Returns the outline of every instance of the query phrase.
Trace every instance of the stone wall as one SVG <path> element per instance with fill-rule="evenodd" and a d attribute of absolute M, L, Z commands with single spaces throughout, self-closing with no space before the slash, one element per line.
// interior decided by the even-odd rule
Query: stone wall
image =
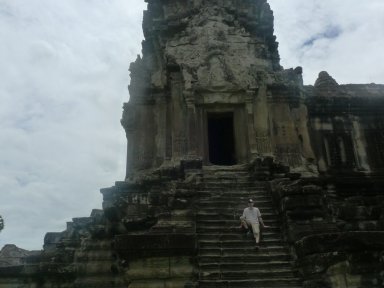
<path fill-rule="evenodd" d="M 297 179 L 281 178 L 270 181 L 270 189 L 283 221 L 286 237 L 292 248 L 292 253 L 297 257 L 296 264 L 303 280 L 305 288 L 344 287 L 348 288 L 357 287 L 382 287 L 384 283 L 383 273 L 384 269 L 383 259 L 384 247 L 384 228 L 383 224 L 384 214 L 384 198 L 382 192 L 384 187 L 382 179 L 354 176 L 334 177 L 324 177 Z"/>
<path fill-rule="evenodd" d="M 384 193 L 384 85 L 368 84 L 339 85 L 327 72 L 321 72 L 314 86 L 303 86 L 301 67 L 285 70 L 279 65 L 278 44 L 273 33 L 273 14 L 266 0 L 190 0 L 148 0 L 148 10 L 144 14 L 143 28 L 144 32 L 143 53 L 131 66 L 130 101 L 125 103 L 121 122 L 127 134 L 127 177 L 112 187 L 103 189 L 103 211 L 94 210 L 89 217 L 74 218 L 63 232 L 46 234 L 43 250 L 31 253 L 15 248 L 5 247 L 0 258 L 0 287 L 82 287 L 196 287 L 199 275 L 197 260 L 197 220 L 200 192 L 219 197 L 217 190 L 227 188 L 225 182 L 235 184 L 240 174 L 243 179 L 243 187 L 229 193 L 231 197 L 257 181 L 267 182 L 282 224 L 285 243 L 289 246 L 305 288 L 376 288 L 384 286 Z M 233 126 L 234 160 L 242 168 L 227 178 L 228 170 L 222 175 L 210 176 L 211 186 L 202 186 L 203 165 L 211 165 L 209 119 L 214 115 L 230 115 Z M 227 226 L 214 228 L 228 232 Z"/>

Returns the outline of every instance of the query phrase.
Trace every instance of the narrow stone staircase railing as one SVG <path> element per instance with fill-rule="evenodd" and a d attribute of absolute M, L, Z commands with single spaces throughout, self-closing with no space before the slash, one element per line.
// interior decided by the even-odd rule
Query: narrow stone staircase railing
<path fill-rule="evenodd" d="M 240 166 L 232 167 L 218 167 L 204 168 L 203 184 L 198 192 L 199 198 L 197 217 L 199 280 L 198 288 L 211 287 L 247 287 L 258 288 L 262 287 L 291 288 L 302 287 L 300 281 L 295 275 L 291 257 L 286 244 L 283 242 L 278 217 L 273 206 L 272 200 L 265 187 L 265 182 L 255 182 L 244 168 Z M 255 249 L 255 241 L 253 237 L 247 237 L 239 228 L 239 218 L 250 197 L 255 201 L 255 206 L 260 209 L 265 224 L 271 227 L 262 230 L 261 245 L 259 249 Z"/>

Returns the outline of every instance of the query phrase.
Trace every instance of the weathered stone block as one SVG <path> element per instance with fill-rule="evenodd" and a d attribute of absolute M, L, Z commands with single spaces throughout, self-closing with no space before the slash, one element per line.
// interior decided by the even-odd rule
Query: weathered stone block
<path fill-rule="evenodd" d="M 196 254 L 196 234 L 154 234 L 130 234 L 120 235 L 116 237 L 115 246 L 116 249 L 123 258 L 132 259 L 131 257 L 165 256 L 187 256 Z"/>
<path fill-rule="evenodd" d="M 331 281 L 330 283 L 329 279 L 325 279 L 325 277 L 320 277 L 320 279 L 315 279 L 305 280 L 303 283 L 303 288 L 335 288 L 337 287 L 333 287 Z M 347 288 L 345 287 L 340 286 L 336 288 Z"/>
<path fill-rule="evenodd" d="M 311 255 L 301 258 L 296 262 L 299 268 L 299 272 L 301 273 L 304 278 L 310 278 L 314 277 L 314 275 L 318 274 L 322 274 L 331 266 L 335 264 L 346 260 L 347 256 L 345 252 L 330 252 L 326 253 L 319 253 Z"/>
<path fill-rule="evenodd" d="M 306 196 L 302 195 L 304 196 L 294 196 L 284 197 L 281 202 L 281 207 L 282 211 L 289 210 L 291 210 L 299 208 L 307 208 L 305 209 L 311 208 L 322 207 L 323 205 L 323 200 L 321 196 L 317 195 Z"/>
<path fill-rule="evenodd" d="M 171 257 L 170 260 L 170 273 L 171 277 L 179 278 L 180 277 L 184 277 L 188 278 L 189 276 L 190 278 L 193 273 L 194 267 L 192 263 L 191 262 L 191 257 Z"/>
<path fill-rule="evenodd" d="M 322 220 L 324 218 L 325 214 L 323 210 L 321 209 L 315 208 L 311 209 L 307 208 L 295 208 L 297 209 L 287 211 L 286 210 L 284 214 L 288 221 L 299 221 L 299 222 L 307 220 L 312 220 L 316 219 L 318 221 Z"/>
<path fill-rule="evenodd" d="M 177 279 L 167 280 L 166 279 L 164 288 L 178 288 L 182 287 L 187 288 L 193 288 L 197 287 L 190 278 L 180 278 L 182 279 Z"/>
<path fill-rule="evenodd" d="M 331 223 L 318 223 L 311 221 L 305 221 L 308 223 L 289 223 L 287 229 L 287 234 L 289 242 L 293 243 L 301 239 L 311 235 L 324 233 L 324 231 L 333 232 L 336 230 L 335 225 Z"/>
<path fill-rule="evenodd" d="M 295 243 L 296 250 L 299 257 L 304 257 L 304 256 L 316 253 L 323 253 L 337 251 L 343 251 L 345 252 L 371 250 L 384 250 L 384 232 L 380 231 L 375 232 L 353 232 L 333 233 L 308 236 Z"/>
<path fill-rule="evenodd" d="M 170 277 L 170 261 L 169 257 L 156 257 L 152 258 L 144 258 L 139 260 L 129 261 L 129 267 L 125 273 L 125 276 L 129 279 L 135 280 L 136 279 L 140 280 L 147 279 L 164 279 Z"/>
<path fill-rule="evenodd" d="M 132 281 L 134 282 L 130 283 L 128 287 L 131 288 L 164 288 L 165 282 L 164 280 L 144 280 L 140 281 L 136 280 L 138 281 Z"/>
<path fill-rule="evenodd" d="M 349 274 L 370 274 L 375 272 L 380 273 L 384 271 L 384 263 L 382 258 L 383 256 L 383 251 L 363 251 L 357 252 L 348 255 L 347 259 L 349 264 L 348 269 Z"/>
<path fill-rule="evenodd" d="M 338 215 L 340 219 L 347 220 L 362 220 L 369 219 L 369 213 L 367 207 L 363 206 L 357 206 L 345 204 L 341 207 L 340 208 Z"/>
<path fill-rule="evenodd" d="M 317 185 L 306 185 L 307 186 L 303 186 L 302 190 L 304 195 L 305 194 L 316 194 L 320 195 L 323 194 L 323 191 L 321 187 Z"/>

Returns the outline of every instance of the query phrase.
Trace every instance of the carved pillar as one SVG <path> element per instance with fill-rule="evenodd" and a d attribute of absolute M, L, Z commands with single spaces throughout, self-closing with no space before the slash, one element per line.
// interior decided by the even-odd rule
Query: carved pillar
<path fill-rule="evenodd" d="M 165 120 L 164 118 L 165 124 L 165 132 L 164 130 L 165 136 L 165 144 L 165 152 L 164 150 L 165 156 L 165 161 L 170 161 L 172 157 L 172 107 L 171 98 L 170 94 L 166 94 L 164 95 L 165 105 Z"/>
<path fill-rule="evenodd" d="M 285 163 L 292 167 L 297 167 L 302 165 L 301 152 L 301 147 L 298 135 L 297 134 L 293 114 L 291 108 L 294 104 L 292 99 L 295 95 L 287 91 L 290 87 L 271 87 L 272 96 L 269 102 L 269 111 L 271 111 L 270 123 L 273 149 L 274 149 L 274 154 L 278 161 Z"/>
<path fill-rule="evenodd" d="M 123 110 L 124 108 L 123 115 L 121 121 L 121 123 L 125 130 L 127 139 L 127 150 L 126 173 L 126 179 L 127 179 L 132 175 L 133 171 L 134 164 L 133 161 L 134 161 L 133 154 L 133 148 L 135 145 L 134 141 L 135 143 L 136 122 L 137 124 L 136 117 L 136 111 L 134 106 L 130 103 L 124 103 Z"/>
<path fill-rule="evenodd" d="M 257 155 L 257 147 L 255 130 L 254 123 L 254 104 L 253 106 L 255 95 L 255 91 L 251 90 L 250 90 L 246 92 L 245 100 L 246 106 L 246 114 L 247 112 L 246 118 L 248 130 L 248 135 L 249 147 L 251 159 L 256 157 Z"/>
<path fill-rule="evenodd" d="M 367 147 L 366 138 L 364 131 L 361 124 L 361 120 L 357 116 L 353 116 L 355 117 L 352 117 L 352 136 L 355 148 L 356 159 L 357 165 L 359 170 L 369 171 L 370 170 L 370 166 L 368 163 L 368 157 L 366 147 Z"/>
<path fill-rule="evenodd" d="M 257 153 L 262 156 L 268 156 L 272 154 L 271 143 L 269 131 L 269 125 L 268 121 L 269 117 L 267 101 L 267 90 L 265 84 L 259 88 L 257 96 L 256 96 L 253 109 L 254 109 L 254 129 L 255 141 Z"/>
<path fill-rule="evenodd" d="M 249 145 L 248 141 L 247 141 L 249 137 L 247 136 L 248 132 L 248 125 L 247 121 L 248 119 L 248 115 L 243 107 L 241 106 L 234 109 L 234 127 L 235 147 L 235 151 L 238 164 L 239 163 L 247 163 L 249 160 Z"/>
<path fill-rule="evenodd" d="M 186 153 L 187 147 L 186 149 L 187 143 L 185 131 L 185 115 L 186 113 L 183 101 L 182 92 L 182 77 L 180 72 L 171 72 L 171 108 L 172 136 L 172 161 L 179 161 Z"/>
<path fill-rule="evenodd" d="M 187 109 L 187 157 L 192 159 L 197 157 L 197 138 L 198 140 L 197 131 L 197 119 L 195 101 L 194 93 L 191 91 L 184 91 L 184 98 L 186 103 Z"/>
<path fill-rule="evenodd" d="M 303 104 L 305 103 L 300 103 L 298 108 L 297 108 L 295 112 L 296 116 L 296 124 L 298 136 L 300 141 L 302 154 L 305 159 L 315 159 L 315 156 L 311 145 L 309 131 L 308 123 L 309 123 L 308 111 L 307 106 Z"/>
<path fill-rule="evenodd" d="M 156 136 L 155 140 L 156 146 L 156 161 L 155 165 L 160 166 L 164 162 L 166 158 L 167 136 L 168 123 L 167 122 L 167 98 L 165 93 L 160 93 L 155 96 L 156 102 L 156 107 L 155 112 L 154 110 L 157 125 L 156 128 Z"/>
<path fill-rule="evenodd" d="M 148 102 L 144 103 L 135 106 L 137 118 L 137 129 L 135 133 L 135 145 L 134 150 L 132 155 L 134 166 L 134 170 L 142 170 L 151 168 L 153 164 L 154 156 L 156 152 L 155 140 L 156 130 L 154 118 L 154 107 L 153 103 Z"/>

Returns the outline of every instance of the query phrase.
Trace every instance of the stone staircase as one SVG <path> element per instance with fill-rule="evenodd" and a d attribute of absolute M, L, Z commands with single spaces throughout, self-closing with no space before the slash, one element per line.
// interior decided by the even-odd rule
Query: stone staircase
<path fill-rule="evenodd" d="M 118 260 L 113 248 L 113 240 L 108 237 L 105 233 L 106 228 L 105 223 L 105 218 L 102 210 L 94 209 L 89 217 L 73 218 L 72 221 L 67 223 L 67 228 L 64 232 L 56 233 L 48 233 L 45 240 L 43 255 L 40 266 L 40 273 L 51 274 L 47 279 L 44 287 L 97 288 L 105 288 L 109 287 L 122 288 L 127 286 L 119 276 L 117 261 Z"/>
<path fill-rule="evenodd" d="M 114 254 L 112 246 L 113 244 L 111 240 L 104 240 L 94 241 L 90 240 L 83 243 L 82 248 L 77 250 L 75 253 L 75 257 L 74 262 L 76 266 L 78 276 L 72 286 L 76 288 L 94 288 L 98 287 L 103 288 L 109 287 L 120 288 L 126 287 L 126 285 L 121 278 L 118 277 L 118 270 L 116 263 L 117 256 Z"/>
<path fill-rule="evenodd" d="M 265 287 L 288 288 L 302 288 L 300 280 L 296 277 L 288 249 L 282 238 L 278 216 L 275 212 L 271 198 L 265 187 L 265 182 L 255 182 L 244 166 L 221 167 L 215 166 L 213 167 L 204 167 L 203 180 L 199 193 L 197 219 L 198 246 L 199 288 L 218 287 L 222 288 L 243 287 L 261 288 Z M 253 237 L 248 237 L 239 229 L 239 218 L 247 204 L 249 198 L 253 199 L 260 210 L 265 224 L 271 227 L 262 230 L 261 244 L 259 250 L 255 249 L 255 241 Z"/>

